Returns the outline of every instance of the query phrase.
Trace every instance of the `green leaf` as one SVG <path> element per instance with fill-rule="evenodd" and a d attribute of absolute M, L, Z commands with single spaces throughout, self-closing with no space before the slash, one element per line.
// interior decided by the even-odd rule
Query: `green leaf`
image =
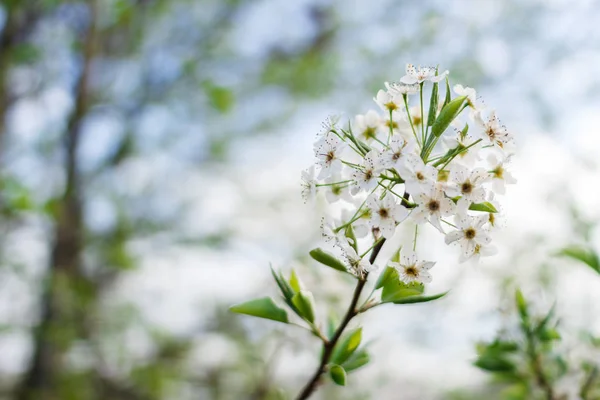
<path fill-rule="evenodd" d="M 383 285 L 383 288 L 381 298 L 382 303 L 390 302 L 394 302 L 408 297 L 421 295 L 424 290 L 424 285 L 420 283 L 416 283 L 406 284 L 400 281 L 398 278 L 397 272 L 394 270 Z"/>
<path fill-rule="evenodd" d="M 528 317 L 528 310 L 527 303 L 520 289 L 517 289 L 515 293 L 515 300 L 517 307 L 517 308 L 522 319 L 524 319 Z"/>
<path fill-rule="evenodd" d="M 560 334 L 554 329 L 543 329 L 538 333 L 538 337 L 543 341 L 547 341 L 560 340 L 561 338 Z"/>
<path fill-rule="evenodd" d="M 357 252 L 358 252 L 357 244 L 357 240 L 352 226 L 351 224 L 346 227 L 345 231 L 345 235 L 352 248 Z"/>
<path fill-rule="evenodd" d="M 515 370 L 515 366 L 512 362 L 501 357 L 494 356 L 488 355 L 483 355 L 473 364 L 481 369 L 492 372 L 511 372 Z"/>
<path fill-rule="evenodd" d="M 384 270 L 379 276 L 377 282 L 376 280 L 375 289 L 376 290 L 382 287 L 389 281 L 398 280 L 398 275 L 395 269 L 391 267 L 387 266 L 386 266 Z"/>
<path fill-rule="evenodd" d="M 283 277 L 281 274 L 276 273 L 274 269 L 271 266 L 271 271 L 274 278 L 281 291 L 282 295 L 286 301 L 287 302 L 291 302 L 291 300 L 295 292 L 294 292 L 292 288 L 288 283 Z"/>
<path fill-rule="evenodd" d="M 399 299 L 399 300 L 392 302 L 395 304 L 414 304 L 428 302 L 436 300 L 445 296 L 448 292 L 443 292 L 445 293 L 440 293 L 435 295 L 427 296 L 413 296 Z"/>
<path fill-rule="evenodd" d="M 449 79 L 447 75 L 445 81 L 446 85 L 446 89 L 445 100 L 443 106 L 444 108 L 451 100 L 451 92 L 449 84 Z"/>
<path fill-rule="evenodd" d="M 309 253 L 312 258 L 320 263 L 342 272 L 347 272 L 346 266 L 333 255 L 325 251 L 320 248 L 316 248 Z"/>
<path fill-rule="evenodd" d="M 341 337 L 342 338 L 335 347 L 331 359 L 333 363 L 342 365 L 356 350 L 359 346 L 362 339 L 362 328 L 358 328 Z"/>
<path fill-rule="evenodd" d="M 347 372 L 350 372 L 359 368 L 367 364 L 370 360 L 370 356 L 365 349 L 357 350 L 347 361 L 345 361 L 342 365 Z"/>
<path fill-rule="evenodd" d="M 439 115 L 432 126 L 431 132 L 434 136 L 439 137 L 448 127 L 451 123 L 459 114 L 462 111 L 464 103 L 468 97 L 462 96 L 457 98 L 456 98 L 444 106 Z"/>
<path fill-rule="evenodd" d="M 299 279 L 294 269 L 292 269 L 291 274 L 289 281 L 289 284 L 293 290 L 296 293 L 300 291 L 302 287 L 301 281 Z"/>
<path fill-rule="evenodd" d="M 339 318 L 332 312 L 330 312 L 327 319 L 327 332 L 328 338 L 332 338 L 334 335 L 336 330 L 339 323 Z"/>
<path fill-rule="evenodd" d="M 437 82 L 433 84 L 430 101 L 430 105 L 429 109 L 428 116 L 427 126 L 431 126 L 434 124 L 437 112 L 439 98 L 438 93 L 438 84 Z M 437 68 L 436 67 L 436 77 L 438 74 Z"/>
<path fill-rule="evenodd" d="M 272 298 L 268 297 L 261 298 L 252 300 L 236 305 L 230 307 L 230 311 L 241 314 L 244 314 L 286 323 L 288 322 L 287 312 L 275 304 Z"/>
<path fill-rule="evenodd" d="M 345 386 L 346 384 L 346 372 L 342 366 L 333 364 L 330 368 L 329 371 L 332 379 L 335 383 L 341 386 Z"/>
<path fill-rule="evenodd" d="M 557 255 L 568 257 L 582 262 L 592 268 L 596 272 L 600 273 L 600 260 L 598 254 L 593 250 L 589 248 L 581 246 L 574 245 L 565 248 L 560 251 Z"/>
<path fill-rule="evenodd" d="M 301 290 L 292 297 L 292 302 L 296 308 L 298 315 L 303 318 L 312 323 L 313 323 L 315 319 L 314 304 L 314 298 L 311 292 L 305 290 Z"/>
<path fill-rule="evenodd" d="M 206 89 L 207 93 L 211 106 L 217 110 L 222 113 L 227 113 L 233 107 L 234 101 L 234 97 L 233 92 L 229 89 L 224 87 L 213 85 L 208 85 Z"/>
<path fill-rule="evenodd" d="M 469 210 L 486 212 L 489 213 L 496 213 L 498 212 L 496 208 L 489 202 L 484 202 L 480 203 L 474 203 L 470 205 Z"/>

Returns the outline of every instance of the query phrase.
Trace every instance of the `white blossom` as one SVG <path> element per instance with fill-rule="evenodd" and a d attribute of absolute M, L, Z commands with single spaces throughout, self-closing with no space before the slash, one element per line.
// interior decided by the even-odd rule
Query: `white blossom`
<path fill-rule="evenodd" d="M 478 263 L 481 257 L 487 257 L 495 255 L 498 252 L 496 247 L 491 245 L 486 245 L 476 244 L 472 253 L 465 252 L 461 252 L 459 258 L 459 262 L 463 263 L 469 260 L 474 263 Z"/>
<path fill-rule="evenodd" d="M 489 115 L 488 119 L 484 120 L 480 112 L 475 112 L 475 120 L 481 127 L 483 131 L 483 137 L 489 141 L 493 146 L 501 150 L 505 150 L 505 147 L 512 142 L 512 137 L 507 130 L 505 126 L 501 125 L 499 119 L 498 119 L 494 110 L 492 110 Z"/>
<path fill-rule="evenodd" d="M 488 233 L 483 227 L 488 221 L 488 216 L 487 214 L 476 217 L 474 217 L 464 214 L 458 214 L 455 218 L 455 222 L 457 230 L 448 233 L 445 237 L 445 243 L 449 244 L 454 242 L 458 242 L 461 248 L 461 257 L 467 259 L 474 255 L 477 249 L 481 249 L 482 246 L 486 246 L 491 242 L 491 238 Z M 477 245 L 481 246 L 478 248 Z"/>
<path fill-rule="evenodd" d="M 430 191 L 434 188 L 438 172 L 436 168 L 430 165 L 425 165 L 421 158 L 415 155 L 410 155 L 405 158 L 405 162 L 400 166 L 399 171 L 405 182 L 406 189 L 410 194 L 415 195 L 419 193 L 426 193 Z"/>
<path fill-rule="evenodd" d="M 405 95 L 415 94 L 419 92 L 419 84 L 406 84 L 399 82 L 394 82 L 390 83 L 386 82 L 384 84 L 390 94 L 393 95 L 399 94 L 402 95 L 407 94 Z"/>
<path fill-rule="evenodd" d="M 340 241 L 340 247 L 342 248 L 343 254 L 347 261 L 350 267 L 350 271 L 352 271 L 355 275 L 360 276 L 364 275 L 366 273 L 371 272 L 377 269 L 376 265 L 369 262 L 369 260 L 360 257 L 360 256 L 352 246 L 346 241 Z"/>
<path fill-rule="evenodd" d="M 505 169 L 504 165 L 510 161 L 510 157 L 508 157 L 503 160 L 499 160 L 493 153 L 488 156 L 488 162 L 491 168 L 490 170 L 490 174 L 492 182 L 492 189 L 495 193 L 503 195 L 506 191 L 505 184 L 515 184 L 517 181 L 510 172 Z"/>
<path fill-rule="evenodd" d="M 353 189 L 353 194 L 355 194 L 362 190 L 367 191 L 374 189 L 377 185 L 379 173 L 381 172 L 382 168 L 379 159 L 379 154 L 377 150 L 372 150 L 365 155 L 361 168 L 353 170 L 352 177 L 356 182 L 356 185 Z"/>
<path fill-rule="evenodd" d="M 482 185 L 490 175 L 482 168 L 477 168 L 471 171 L 467 168 L 458 164 L 453 164 L 450 168 L 449 177 L 452 184 L 448 186 L 446 192 L 450 197 L 461 196 L 458 202 L 458 209 L 465 211 L 473 203 L 480 203 L 485 200 L 486 192 Z"/>
<path fill-rule="evenodd" d="M 362 115 L 356 115 L 354 123 L 353 131 L 356 136 L 364 141 L 369 142 L 376 138 L 379 131 L 382 126 L 385 122 L 381 117 L 376 111 L 370 110 L 366 114 Z"/>
<path fill-rule="evenodd" d="M 399 277 L 401 281 L 408 284 L 414 282 L 423 283 L 427 283 L 431 282 L 432 278 L 429 271 L 435 264 L 435 262 L 427 261 L 419 261 L 415 252 L 401 253 L 399 264 L 395 262 L 390 262 L 389 265 L 398 271 Z"/>
<path fill-rule="evenodd" d="M 448 71 L 444 71 L 444 72 L 436 76 L 436 68 L 432 67 L 423 67 L 419 66 L 417 69 L 413 64 L 407 64 L 406 69 L 406 74 L 399 80 L 403 83 L 409 85 L 423 82 L 427 80 L 434 82 L 439 82 L 444 79 L 448 73 Z"/>
<path fill-rule="evenodd" d="M 339 173 L 342 169 L 341 154 L 345 149 L 347 145 L 343 142 L 334 134 L 330 134 L 316 142 L 314 147 L 317 163 L 321 168 L 318 179 L 324 179 L 335 173 Z"/>
<path fill-rule="evenodd" d="M 444 138 L 444 143 L 448 149 L 452 149 L 461 148 L 465 149 L 456 156 L 453 162 L 458 162 L 468 167 L 472 167 L 475 163 L 481 159 L 479 152 L 480 153 L 482 146 L 482 142 L 476 142 L 479 140 L 468 134 L 464 135 L 463 136 L 459 130 L 455 136 L 448 138 Z"/>
<path fill-rule="evenodd" d="M 302 185 L 302 196 L 306 204 L 307 203 L 311 203 L 315 201 L 316 195 L 316 187 L 317 181 L 315 177 L 315 169 L 314 165 L 306 170 L 302 171 L 301 175 Z"/>
<path fill-rule="evenodd" d="M 387 194 L 382 200 L 376 192 L 367 199 L 367 206 L 371 211 L 371 226 L 379 228 L 381 235 L 386 238 L 390 238 L 395 233 L 396 224 L 402 222 L 408 215 L 408 210 L 403 206 L 397 202 L 392 194 Z"/>
<path fill-rule="evenodd" d="M 404 107 L 404 101 L 402 95 L 398 94 L 392 94 L 387 92 L 383 90 L 379 90 L 376 97 L 372 98 L 385 113 L 396 112 Z"/>
<path fill-rule="evenodd" d="M 390 141 L 388 149 L 382 152 L 380 159 L 381 164 L 386 168 L 394 168 L 399 169 L 403 164 L 405 158 L 409 155 L 415 155 L 414 151 L 415 149 L 415 142 L 410 138 L 406 138 L 400 135 L 395 135 Z"/>
<path fill-rule="evenodd" d="M 428 193 L 420 193 L 414 196 L 418 207 L 411 212 L 411 219 L 418 224 L 428 221 L 443 234 L 443 229 L 441 225 L 441 217 L 447 217 L 454 214 L 456 209 L 454 202 L 445 196 L 442 190 L 436 188 Z"/>

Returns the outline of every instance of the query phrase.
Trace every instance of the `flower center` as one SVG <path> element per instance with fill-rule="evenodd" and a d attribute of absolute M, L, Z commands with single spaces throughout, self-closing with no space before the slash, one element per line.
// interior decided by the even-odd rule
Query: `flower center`
<path fill-rule="evenodd" d="M 464 194 L 468 194 L 472 192 L 473 186 L 469 181 L 462 183 L 461 188 L 461 192 Z"/>
<path fill-rule="evenodd" d="M 438 211 L 440 207 L 440 205 L 439 201 L 435 200 L 431 200 L 427 205 L 428 209 L 433 212 Z"/>
<path fill-rule="evenodd" d="M 376 136 L 376 129 L 372 127 L 367 127 L 363 133 L 364 137 L 368 139 L 374 139 Z"/>
<path fill-rule="evenodd" d="M 416 174 L 416 178 L 419 180 L 423 180 L 425 179 L 424 175 L 420 172 L 417 172 Z"/>
<path fill-rule="evenodd" d="M 490 140 L 494 140 L 496 136 L 496 132 L 495 131 L 492 127 L 488 127 L 486 131 L 486 133 Z"/>
<path fill-rule="evenodd" d="M 397 110 L 398 106 L 393 102 L 389 102 L 385 104 L 385 106 L 389 111 L 393 111 Z"/>
<path fill-rule="evenodd" d="M 476 235 L 476 233 L 475 229 L 471 228 L 469 228 L 464 231 L 465 238 L 469 239 L 469 240 L 473 239 Z"/>
<path fill-rule="evenodd" d="M 335 153 L 333 151 L 329 151 L 326 155 L 326 162 L 331 162 L 334 158 L 335 160 Z"/>
<path fill-rule="evenodd" d="M 389 129 L 390 127 L 394 130 L 398 128 L 398 126 L 397 122 L 393 121 L 391 123 L 388 119 L 386 122 L 386 125 Z"/>
<path fill-rule="evenodd" d="M 385 208 L 381 208 L 378 210 L 378 214 L 379 214 L 381 218 L 388 218 L 389 216 L 389 211 Z"/>
<path fill-rule="evenodd" d="M 364 174 L 365 176 L 365 180 L 367 180 L 367 181 L 372 179 L 373 177 L 373 172 L 370 170 L 366 170 Z"/>
<path fill-rule="evenodd" d="M 495 177 L 501 179 L 503 179 L 503 175 L 504 171 L 502 167 L 503 166 L 499 166 L 492 171 Z"/>
<path fill-rule="evenodd" d="M 417 268 L 414 266 L 409 266 L 405 268 L 405 274 L 407 275 L 415 278 L 419 276 L 419 272 Z"/>

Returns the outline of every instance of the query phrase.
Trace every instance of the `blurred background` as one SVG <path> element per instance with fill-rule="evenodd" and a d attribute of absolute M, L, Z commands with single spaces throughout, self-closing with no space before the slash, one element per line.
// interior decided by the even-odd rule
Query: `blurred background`
<path fill-rule="evenodd" d="M 154 399 L 291 399 L 317 365 L 318 341 L 300 329 L 228 313 L 229 305 L 266 293 L 276 295 L 268 266 L 297 269 L 323 309 L 344 310 L 352 283 L 310 261 L 306 252 L 320 244 L 320 215 L 300 198 L 300 170 L 313 163 L 312 142 L 328 115 L 342 113 L 344 119 L 377 107 L 371 99 L 386 81 L 399 80 L 407 62 L 450 69 L 451 82 L 473 87 L 517 137 L 518 151 L 512 169 L 519 182 L 502 200 L 506 228 L 494 239 L 501 253 L 477 266 L 456 264 L 456 254 L 432 234 L 430 251 L 437 260 L 431 292 L 452 290 L 443 300 L 418 306 L 378 308 L 362 318 L 373 362 L 352 375 L 347 389 L 326 385 L 314 398 L 493 399 L 496 392 L 486 376 L 472 365 L 477 341 L 488 340 L 510 320 L 507 303 L 516 284 L 544 311 L 556 301 L 566 352 L 577 352 L 580 332 L 600 333 L 600 278 L 593 270 L 554 255 L 573 242 L 600 249 L 600 236 L 595 224 L 600 217 L 600 112 L 600 4 L 591 0 L 350 1 L 284 0 L 1 0 L 0 17 L 0 398 L 21 400 Z"/>

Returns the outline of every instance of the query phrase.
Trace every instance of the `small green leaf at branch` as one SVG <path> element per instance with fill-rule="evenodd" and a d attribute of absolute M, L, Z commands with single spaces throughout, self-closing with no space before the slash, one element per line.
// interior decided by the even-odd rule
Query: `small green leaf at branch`
<path fill-rule="evenodd" d="M 320 248 L 316 248 L 309 253 L 312 258 L 320 263 L 342 272 L 348 272 L 346 266 L 339 260 L 336 257 Z"/>
<path fill-rule="evenodd" d="M 331 359 L 333 363 L 342 364 L 349 359 L 359 346 L 361 342 L 362 338 L 362 328 L 357 328 L 345 335 L 336 346 Z"/>
<path fill-rule="evenodd" d="M 438 137 L 449 127 L 452 122 L 459 114 L 462 110 L 465 102 L 467 98 L 466 96 L 461 96 L 451 101 L 444 106 L 439 115 L 433 124 L 431 129 L 431 133 L 435 136 Z"/>
<path fill-rule="evenodd" d="M 314 322 L 315 318 L 315 311 L 314 300 L 313 296 L 311 292 L 305 290 L 301 290 L 292 297 L 292 302 L 296 308 L 299 316 L 304 319 L 312 323 Z"/>
<path fill-rule="evenodd" d="M 288 323 L 288 316 L 286 310 L 276 305 L 271 297 L 267 297 L 252 300 L 239 304 L 230 307 L 230 311 L 237 313 L 268 319 L 280 322 Z"/>
<path fill-rule="evenodd" d="M 337 385 L 344 386 L 346 385 L 346 372 L 345 370 L 342 366 L 333 364 L 329 369 L 330 375 L 332 379 Z"/>

